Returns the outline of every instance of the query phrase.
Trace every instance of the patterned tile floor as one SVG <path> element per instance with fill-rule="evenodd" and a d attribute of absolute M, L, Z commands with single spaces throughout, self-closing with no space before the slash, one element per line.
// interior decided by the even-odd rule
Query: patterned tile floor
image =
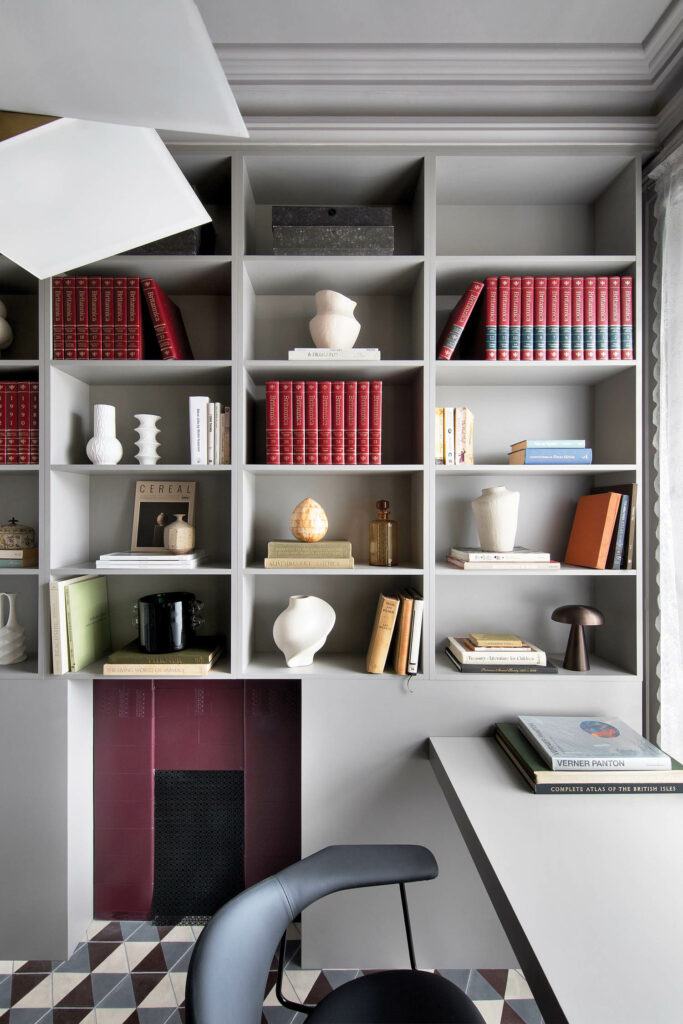
<path fill-rule="evenodd" d="M 186 973 L 193 944 L 202 927 L 198 926 L 156 926 L 147 922 L 95 922 L 88 929 L 86 937 L 68 961 L 0 961 L 0 1024 L 185 1024 L 184 997 Z M 469 994 L 488 1024 L 544 1024 L 520 970 L 473 970 L 440 970 Z M 297 925 L 292 925 L 287 943 L 284 994 L 297 1002 L 316 1002 L 332 989 L 358 975 L 361 971 L 331 971 L 304 970 L 299 967 L 300 934 Z M 271 972 L 265 994 L 262 1024 L 303 1024 L 305 1017 L 279 1006 L 274 993 L 275 971 Z"/>

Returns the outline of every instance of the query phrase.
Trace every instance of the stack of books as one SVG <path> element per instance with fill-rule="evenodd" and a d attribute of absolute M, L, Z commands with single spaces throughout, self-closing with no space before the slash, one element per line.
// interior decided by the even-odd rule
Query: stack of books
<path fill-rule="evenodd" d="M 110 628 L 106 577 L 97 575 L 85 575 L 74 578 L 51 582 L 49 586 L 53 664 L 53 674 L 61 674 L 79 671 L 105 655 L 111 649 Z"/>
<path fill-rule="evenodd" d="M 102 554 L 96 561 L 96 569 L 124 569 L 145 570 L 154 572 L 173 571 L 184 571 L 198 566 L 207 560 L 206 552 L 202 550 L 196 550 L 188 554 L 176 555 L 169 553 L 150 554 L 141 552 L 115 552 Z"/>
<path fill-rule="evenodd" d="M 121 649 L 112 652 L 103 665 L 103 675 L 108 676 L 145 677 L 157 678 L 162 677 L 207 675 L 223 651 L 225 643 L 224 637 L 211 636 L 209 637 L 195 637 L 189 646 L 178 652 L 164 653 L 147 653 L 140 646 L 137 640 L 131 642 Z"/>
<path fill-rule="evenodd" d="M 470 341 L 459 346 L 458 355 L 467 358 L 507 361 L 633 360 L 633 282 L 631 276 L 512 276 L 487 277 L 485 283 L 474 281 L 449 317 L 439 339 L 438 359 L 451 359 L 481 292 L 476 329 L 470 331 Z"/>
<path fill-rule="evenodd" d="M 590 494 L 579 497 L 564 560 L 567 564 L 597 569 L 632 569 L 636 522 L 636 507 L 637 487 L 635 483 L 609 485 L 593 489 Z"/>
<path fill-rule="evenodd" d="M 413 675 L 418 672 L 419 666 L 424 608 L 424 598 L 414 588 L 403 588 L 395 595 L 380 594 L 370 640 L 366 656 L 366 669 L 368 673 L 379 674 L 384 672 L 387 661 L 391 658 L 394 672 L 399 675 Z"/>
<path fill-rule="evenodd" d="M 292 464 L 381 465 L 382 417 L 382 381 L 272 381 L 266 381 L 266 460 L 268 464 Z"/>
<path fill-rule="evenodd" d="M 276 540 L 268 543 L 268 554 L 264 561 L 264 567 L 268 569 L 349 569 L 354 567 L 351 542 L 346 540 L 325 540 L 314 542 L 308 542 L 284 540 Z"/>
<path fill-rule="evenodd" d="M 467 407 L 437 407 L 435 411 L 435 464 L 456 465 L 462 464 L 469 465 L 474 464 L 473 441 L 474 414 Z"/>
<path fill-rule="evenodd" d="M 71 360 L 139 360 L 145 358 L 192 359 L 193 355 L 179 308 L 153 279 L 139 277 L 57 276 L 52 279 L 52 308 L 53 358 Z"/>
<path fill-rule="evenodd" d="M 496 740 L 532 790 L 542 794 L 616 794 L 683 793 L 683 765 L 664 753 L 617 718 L 605 720 L 567 716 L 518 716 L 517 723 L 497 723 L 495 730 Z"/>
<path fill-rule="evenodd" d="M 231 453 L 231 410 L 219 402 L 210 400 L 208 396 L 189 396 L 189 421 L 190 461 L 192 465 L 224 465 L 230 463 Z"/>
<path fill-rule="evenodd" d="M 531 673 L 544 674 L 557 673 L 557 667 L 548 661 L 545 651 L 513 634 L 471 633 L 466 637 L 449 636 L 445 653 L 455 668 L 462 672 L 471 672 L 487 674 L 498 673 Z"/>
<path fill-rule="evenodd" d="M 330 361 L 377 361 L 381 359 L 381 351 L 376 348 L 359 348 L 343 349 L 335 348 L 331 349 L 323 348 L 296 348 L 288 351 L 288 360 L 293 361 L 309 361 L 313 362 Z"/>
<path fill-rule="evenodd" d="M 464 547 L 451 547 L 447 559 L 447 563 L 454 568 L 466 571 L 535 571 L 558 570 L 561 562 L 551 559 L 549 552 L 533 551 L 521 546 L 516 546 L 511 552 L 500 552 L 484 551 L 480 548 Z"/>
<path fill-rule="evenodd" d="M 38 547 L 15 549 L 0 549 L 0 569 L 31 568 L 37 567 L 38 563 Z"/>
<path fill-rule="evenodd" d="M 509 464 L 534 465 L 579 465 L 592 463 L 592 449 L 585 447 L 585 440 L 569 439 L 527 439 L 511 445 L 509 456 Z"/>
<path fill-rule="evenodd" d="M 0 380 L 0 464 L 37 464 L 39 460 L 39 383 L 34 380 Z"/>

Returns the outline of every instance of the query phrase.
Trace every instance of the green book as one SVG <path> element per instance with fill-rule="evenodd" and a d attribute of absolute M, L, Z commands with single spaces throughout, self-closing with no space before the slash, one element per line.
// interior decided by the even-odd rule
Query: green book
<path fill-rule="evenodd" d="M 314 542 L 307 542 L 282 540 L 268 542 L 268 558 L 350 558 L 352 554 L 351 542 L 346 540 L 326 540 Z"/>
<path fill-rule="evenodd" d="M 94 576 L 87 579 L 65 585 L 65 605 L 70 671 L 79 671 L 107 653 L 111 645 L 106 577 L 102 576 Z"/>
<path fill-rule="evenodd" d="M 143 650 L 137 640 L 131 642 L 121 649 L 112 652 L 107 659 L 108 664 L 128 664 L 133 665 L 158 664 L 194 664 L 198 665 L 209 664 L 216 659 L 224 647 L 224 638 L 220 636 L 208 636 L 206 637 L 195 637 L 191 645 L 180 651 L 165 653 L 149 653 Z"/>

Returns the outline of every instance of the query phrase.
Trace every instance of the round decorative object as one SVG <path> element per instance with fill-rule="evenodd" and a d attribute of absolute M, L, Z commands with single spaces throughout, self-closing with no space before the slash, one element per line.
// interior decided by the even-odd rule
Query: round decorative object
<path fill-rule="evenodd" d="M 312 664 L 314 654 L 322 647 L 336 620 L 335 610 L 326 602 L 316 596 L 296 595 L 289 598 L 288 606 L 280 614 L 275 621 L 273 628 L 273 637 L 277 646 L 284 654 L 287 666 L 291 668 L 305 667 Z"/>
<path fill-rule="evenodd" d="M 0 299 L 0 350 L 7 348 L 12 343 L 13 337 L 13 331 L 11 326 L 6 319 L 7 313 L 7 309 L 5 303 Z"/>
<path fill-rule="evenodd" d="M 27 654 L 24 630 L 17 621 L 15 608 L 17 593 L 0 593 L 0 665 L 10 665 L 26 660 Z M 8 614 L 6 620 L 2 621 L 2 598 L 7 598 L 8 604 Z"/>
<path fill-rule="evenodd" d="M 86 455 L 93 464 L 112 465 L 119 463 L 122 457 L 123 451 L 121 444 L 116 437 L 116 407 L 97 403 L 94 407 L 94 435 L 88 442 L 86 446 Z"/>
<path fill-rule="evenodd" d="M 186 513 L 175 514 L 175 521 L 165 526 L 164 531 L 164 547 L 174 554 L 185 554 L 194 550 L 195 542 L 195 528 L 184 520 Z"/>
<path fill-rule="evenodd" d="M 142 465 L 155 465 L 159 460 L 158 450 L 159 444 L 156 439 L 159 432 L 157 424 L 161 417 L 153 414 L 134 414 L 139 424 L 135 429 L 138 435 L 136 460 Z"/>
<path fill-rule="evenodd" d="M 361 326 L 353 314 L 357 303 L 340 293 L 330 290 L 320 290 L 315 295 L 317 314 L 309 323 L 310 333 L 317 348 L 336 349 L 348 349 L 352 348 L 358 336 Z"/>
<path fill-rule="evenodd" d="M 0 526 L 0 549 L 5 549 L 14 550 L 32 548 L 36 546 L 36 537 L 35 530 L 31 527 L 21 524 L 13 517 L 9 521 L 9 522 Z"/>
<path fill-rule="evenodd" d="M 326 513 L 320 504 L 312 498 L 306 498 L 299 503 L 293 511 L 290 520 L 290 529 L 293 535 L 297 540 L 305 542 L 313 542 L 321 540 L 326 534 L 328 529 L 328 521 Z"/>
<path fill-rule="evenodd" d="M 514 550 L 520 496 L 519 492 L 509 490 L 503 486 L 495 486 L 482 489 L 482 494 L 471 502 L 473 510 L 482 551 L 502 552 Z"/>
<path fill-rule="evenodd" d="M 590 667 L 589 658 L 585 636 L 584 627 L 600 625 L 604 623 L 604 616 L 599 610 L 591 606 L 571 605 L 557 607 L 553 612 L 551 618 L 555 621 L 570 624 L 571 628 L 568 639 L 563 668 L 574 671 L 588 671 Z"/>

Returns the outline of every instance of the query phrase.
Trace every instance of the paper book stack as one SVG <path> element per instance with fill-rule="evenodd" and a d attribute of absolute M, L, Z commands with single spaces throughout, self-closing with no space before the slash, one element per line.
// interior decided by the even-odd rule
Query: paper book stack
<path fill-rule="evenodd" d="M 29 568 L 35 568 L 38 564 L 38 547 L 15 549 L 0 549 L 0 569 Z"/>
<path fill-rule="evenodd" d="M 583 465 L 592 463 L 592 448 L 585 448 L 585 440 L 551 439 L 528 439 L 516 443 L 511 446 L 509 457 L 509 464 L 532 465 Z"/>
<path fill-rule="evenodd" d="M 635 483 L 609 485 L 593 489 L 590 493 L 579 498 L 564 559 L 567 564 L 596 569 L 632 569 L 635 537 L 637 487 Z"/>
<path fill-rule="evenodd" d="M 149 677 L 199 676 L 208 674 L 224 649 L 225 639 L 219 635 L 208 637 L 196 637 L 184 650 L 167 653 L 147 653 L 142 649 L 137 641 L 132 641 L 123 648 L 112 652 L 103 665 L 104 676 Z"/>
<path fill-rule="evenodd" d="M 161 552 L 157 554 L 148 554 L 140 552 L 115 552 L 103 554 L 96 560 L 96 568 L 101 569 L 109 568 L 114 569 L 145 569 L 153 572 L 169 570 L 181 571 L 198 566 L 207 560 L 206 552 L 202 550 L 196 550 L 187 554 L 177 555 Z"/>
<path fill-rule="evenodd" d="M 311 542 L 277 540 L 268 542 L 268 554 L 264 561 L 264 567 L 268 569 L 317 569 L 321 570 L 338 569 L 350 569 L 354 567 L 351 542 L 346 540 L 326 540 Z"/>
<path fill-rule="evenodd" d="M 293 361 L 311 361 L 315 362 L 336 361 L 376 361 L 381 359 L 381 351 L 376 348 L 353 348 L 349 349 L 329 348 L 296 348 L 288 351 L 288 360 Z"/>
<path fill-rule="evenodd" d="M 462 672 L 471 672 L 487 674 L 500 673 L 537 673 L 542 674 L 557 673 L 557 668 L 548 661 L 546 653 L 535 645 L 513 634 L 471 633 L 466 637 L 449 636 L 445 652 L 454 667 Z"/>
<path fill-rule="evenodd" d="M 208 396 L 189 396 L 189 421 L 190 461 L 192 465 L 224 465 L 230 463 L 231 440 L 231 410 L 219 402 L 211 401 Z"/>
<path fill-rule="evenodd" d="M 464 571 L 484 572 L 489 571 L 551 571 L 560 569 L 560 562 L 552 559 L 549 552 L 533 551 L 519 545 L 509 552 L 500 552 L 484 551 L 479 548 L 463 547 L 451 547 L 447 559 L 447 563 L 454 568 Z"/>
<path fill-rule="evenodd" d="M 399 675 L 413 675 L 417 673 L 419 666 L 424 608 L 424 600 L 421 594 L 412 588 L 403 588 L 395 595 L 380 594 L 366 657 L 366 669 L 368 673 L 379 674 L 384 672 L 387 661 L 391 658 L 394 672 Z"/>
<path fill-rule="evenodd" d="M 517 723 L 497 723 L 495 737 L 502 749 L 534 792 L 552 794 L 596 794 L 683 793 L 683 765 L 671 758 L 618 719 L 598 719 L 567 716 L 518 716 Z"/>
<path fill-rule="evenodd" d="M 466 407 L 436 407 L 435 414 L 435 464 L 452 465 L 474 465 L 473 443 L 474 414 Z"/>

